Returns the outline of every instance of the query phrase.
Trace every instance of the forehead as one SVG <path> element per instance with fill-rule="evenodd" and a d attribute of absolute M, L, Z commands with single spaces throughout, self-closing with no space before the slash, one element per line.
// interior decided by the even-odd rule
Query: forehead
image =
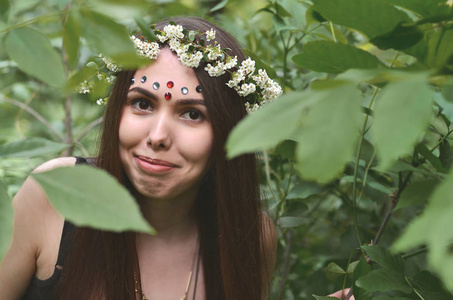
<path fill-rule="evenodd" d="M 177 56 L 177 55 L 167 48 L 161 49 L 161 51 L 157 59 L 146 67 L 137 70 L 134 75 L 135 80 L 138 84 L 151 85 L 155 82 L 159 82 L 162 86 L 171 80 L 176 86 L 196 86 L 200 84 L 193 69 L 182 65 Z M 146 76 L 146 82 L 142 83 L 140 79 Z M 131 88 L 136 85 L 135 84 L 131 86 Z"/>

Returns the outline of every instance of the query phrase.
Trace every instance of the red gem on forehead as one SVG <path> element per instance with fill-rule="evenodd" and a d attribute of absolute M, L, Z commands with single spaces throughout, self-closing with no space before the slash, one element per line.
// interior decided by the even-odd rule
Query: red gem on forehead
<path fill-rule="evenodd" d="M 168 81 L 167 84 L 168 89 L 169 88 L 173 88 L 174 84 L 173 81 Z"/>
<path fill-rule="evenodd" d="M 172 96 L 170 92 L 167 92 L 167 94 L 166 92 L 164 96 L 166 100 L 170 100 Z"/>

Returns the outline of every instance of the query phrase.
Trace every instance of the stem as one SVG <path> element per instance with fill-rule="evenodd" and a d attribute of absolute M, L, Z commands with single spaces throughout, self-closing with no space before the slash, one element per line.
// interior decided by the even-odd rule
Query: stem
<path fill-rule="evenodd" d="M 93 121 L 80 132 L 74 139 L 75 142 L 79 142 L 84 136 L 94 128 L 103 122 L 103 117 L 101 117 Z"/>
<path fill-rule="evenodd" d="M 330 21 L 329 20 L 330 27 L 334 42 L 336 43 L 337 41 L 335 33 L 332 22 Z"/>
<path fill-rule="evenodd" d="M 5 33 L 14 29 L 27 26 L 34 23 L 39 23 L 37 22 L 52 20 L 53 18 L 58 16 L 67 12 L 66 8 L 64 10 L 49 14 L 36 17 L 17 24 L 4 28 L 6 29 L 0 30 L 0 34 Z"/>
<path fill-rule="evenodd" d="M 362 186 L 362 188 L 360 192 L 359 196 L 357 200 L 357 205 L 359 204 L 365 187 L 366 185 L 367 175 L 374 159 L 375 157 L 376 152 L 376 148 L 375 148 L 368 164 L 365 170 Z"/>
<path fill-rule="evenodd" d="M 285 247 L 284 264 L 284 268 L 281 279 L 280 284 L 278 296 L 277 300 L 282 300 L 284 296 L 284 293 L 286 289 L 286 281 L 289 274 L 290 268 L 290 259 L 292 242 L 294 237 L 294 230 L 292 229 L 288 231 L 286 249 Z"/>
<path fill-rule="evenodd" d="M 402 255 L 403 260 L 404 259 L 408 259 L 411 258 L 420 254 L 426 253 L 428 249 L 428 247 L 425 247 L 421 248 L 412 252 Z"/>
<path fill-rule="evenodd" d="M 357 198 L 357 181 L 360 157 L 364 139 L 367 123 L 369 115 L 366 114 L 362 127 L 359 141 L 355 161 L 355 165 L 353 179 L 352 201 L 353 203 L 353 218 L 356 236 L 357 241 L 360 247 L 362 243 L 360 237 L 358 230 L 357 213 L 357 205 L 358 207 Z M 376 97 L 378 90 L 376 86 L 373 93 L 369 104 L 367 109 L 371 109 L 373 103 Z"/>
<path fill-rule="evenodd" d="M 405 278 L 405 279 L 408 284 L 413 290 L 416 295 L 422 300 L 425 300 L 421 294 L 412 286 L 407 277 L 406 275 Z"/>
<path fill-rule="evenodd" d="M 39 121 L 50 131 L 51 131 L 60 142 L 65 142 L 65 140 L 51 125 L 47 120 L 36 111 L 28 106 L 20 102 L 13 99 L 10 99 L 2 97 L 1 100 L 18 107 L 28 112 L 29 113 Z"/>
<path fill-rule="evenodd" d="M 401 174 L 400 176 L 399 185 L 399 189 L 394 194 L 390 195 L 391 199 L 391 204 L 386 213 L 379 229 L 373 242 L 373 245 L 375 245 L 379 242 L 383 232 L 388 223 L 393 211 L 393 210 L 396 206 L 399 200 L 399 197 L 406 187 L 413 173 L 414 172 L 409 172 L 409 173 L 403 182 Z"/>
<path fill-rule="evenodd" d="M 67 156 L 71 156 L 73 152 L 74 148 L 74 143 L 72 131 L 72 126 L 71 105 L 71 98 L 68 96 L 65 101 L 65 107 L 64 105 L 65 115 L 65 129 L 66 135 L 65 142 L 69 144 L 71 144 L 71 146 L 66 149 L 64 155 Z"/>

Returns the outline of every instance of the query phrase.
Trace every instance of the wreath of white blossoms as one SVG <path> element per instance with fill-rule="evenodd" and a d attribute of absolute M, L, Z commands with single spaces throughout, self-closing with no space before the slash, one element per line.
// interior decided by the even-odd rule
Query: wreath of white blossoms
<path fill-rule="evenodd" d="M 230 72 L 230 79 L 226 84 L 231 88 L 235 89 L 239 95 L 246 98 L 245 105 L 248 113 L 255 111 L 261 106 L 278 98 L 282 93 L 282 89 L 278 83 L 271 79 L 269 77 L 264 69 L 255 70 L 255 61 L 249 57 L 239 64 L 236 56 L 233 57 L 227 54 L 228 49 L 222 49 L 215 40 L 213 45 L 206 45 L 205 42 L 214 40 L 216 32 L 212 29 L 205 32 L 197 31 L 190 31 L 180 25 L 171 22 L 161 30 L 156 30 L 154 26 L 151 28 L 155 37 L 154 41 L 150 41 L 148 38 L 131 36 L 131 39 L 134 43 L 139 56 L 147 58 L 151 60 L 156 60 L 159 53 L 161 44 L 167 44 L 171 50 L 176 53 L 181 63 L 185 66 L 195 68 L 199 66 L 200 62 L 207 62 L 205 69 L 211 77 L 217 77 Z M 110 74 L 106 75 L 98 75 L 98 78 L 104 78 L 112 82 L 112 77 L 122 69 L 108 58 L 100 56 L 103 60 Z M 82 85 L 81 92 L 87 92 L 90 88 Z M 97 104 L 104 104 L 106 100 L 100 99 Z"/>

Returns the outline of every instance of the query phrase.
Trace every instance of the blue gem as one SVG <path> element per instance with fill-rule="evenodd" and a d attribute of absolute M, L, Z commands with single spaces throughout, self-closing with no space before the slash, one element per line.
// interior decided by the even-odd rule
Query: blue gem
<path fill-rule="evenodd" d="M 154 82 L 152 87 L 154 88 L 152 89 L 158 90 L 160 86 L 160 85 L 158 82 Z"/>
<path fill-rule="evenodd" d="M 202 91 L 202 89 L 200 85 L 199 84 L 196 88 L 196 92 L 201 93 Z"/>
<path fill-rule="evenodd" d="M 141 82 L 144 83 L 146 82 L 147 78 L 148 77 L 144 76 L 141 78 Z"/>
<path fill-rule="evenodd" d="M 135 78 L 132 78 L 130 83 L 131 85 L 135 83 Z"/>
<path fill-rule="evenodd" d="M 189 91 L 187 87 L 182 87 L 181 89 L 181 93 L 184 95 L 188 94 Z"/>

